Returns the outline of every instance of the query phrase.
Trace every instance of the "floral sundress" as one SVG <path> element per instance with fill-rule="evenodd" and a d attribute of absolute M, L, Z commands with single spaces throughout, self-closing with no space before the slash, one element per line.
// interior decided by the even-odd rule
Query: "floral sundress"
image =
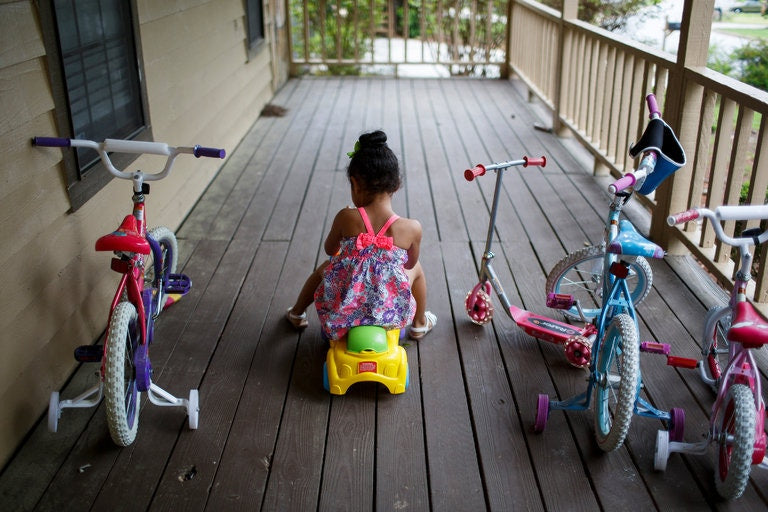
<path fill-rule="evenodd" d="M 402 328 L 410 324 L 414 316 L 416 307 L 404 266 L 407 261 L 407 251 L 393 244 L 393 239 L 384 235 L 388 228 L 400 217 L 394 214 L 376 234 L 363 207 L 358 209 L 367 230 L 355 237 L 341 239 L 339 252 L 332 257 L 324 272 L 323 280 L 315 292 L 314 300 L 324 335 L 329 339 L 341 339 L 351 327 L 362 325 L 377 325 L 389 329 Z"/>

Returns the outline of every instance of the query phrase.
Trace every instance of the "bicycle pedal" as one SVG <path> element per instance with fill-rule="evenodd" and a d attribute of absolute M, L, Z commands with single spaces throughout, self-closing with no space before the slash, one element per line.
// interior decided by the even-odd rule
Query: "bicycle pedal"
<path fill-rule="evenodd" d="M 546 304 L 547 306 L 554 309 L 569 309 L 573 306 L 574 302 L 573 296 L 568 294 L 562 294 L 550 293 L 547 295 Z"/>
<path fill-rule="evenodd" d="M 89 362 L 99 362 L 102 360 L 103 352 L 103 345 L 84 345 L 76 348 L 74 352 L 75 361 L 86 363 Z"/>
<path fill-rule="evenodd" d="M 667 365 L 679 368 L 692 369 L 696 368 L 698 365 L 698 360 L 694 359 L 676 356 L 667 356 Z"/>
<path fill-rule="evenodd" d="M 183 274 L 169 274 L 168 278 L 168 282 L 165 288 L 165 293 L 175 293 L 183 295 L 189 292 L 191 288 L 191 279 L 187 276 Z"/>
<path fill-rule="evenodd" d="M 668 355 L 670 351 L 670 347 L 669 344 L 650 341 L 646 341 L 641 343 L 640 347 L 640 351 L 650 353 Z"/>

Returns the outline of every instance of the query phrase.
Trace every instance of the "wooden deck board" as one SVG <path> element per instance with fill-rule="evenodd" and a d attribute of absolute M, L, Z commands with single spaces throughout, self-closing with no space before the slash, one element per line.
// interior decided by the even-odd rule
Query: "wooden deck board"
<path fill-rule="evenodd" d="M 563 399 L 584 390 L 585 372 L 569 365 L 559 346 L 533 339 L 517 328 L 498 302 L 494 323 L 479 327 L 468 321 L 464 309 L 465 294 L 476 282 L 477 266 L 484 248 L 495 173 L 467 183 L 462 172 L 474 164 L 547 155 L 547 167 L 506 170 L 494 241 L 494 266 L 511 302 L 540 314 L 553 315 L 542 301 L 546 274 L 564 254 L 600 240 L 610 197 L 568 143 L 533 126 L 548 124 L 517 82 L 336 77 L 292 80 L 271 101 L 288 109 L 285 116 L 258 119 L 178 231 L 185 269 L 195 282 L 192 293 L 162 315 L 156 327 L 157 343 L 152 352 L 156 383 L 183 398 L 191 387 L 200 387 L 200 429 L 190 432 L 183 410 L 143 404 L 138 438 L 132 446 L 120 450 L 110 441 L 103 408 L 64 410 L 57 435 L 49 433 L 45 416 L 0 475 L 0 504 L 4 510 L 500 510 L 765 510 L 768 472 L 755 468 L 745 496 L 731 504 L 716 499 L 713 486 L 714 449 L 707 457 L 672 455 L 665 474 L 653 471 L 654 437 L 662 422 L 635 416 L 625 445 L 611 454 L 601 453 L 594 440 L 592 411 L 553 411 L 542 435 L 531 432 L 539 392 Z M 395 211 L 420 220 L 424 231 L 421 259 L 429 285 L 429 308 L 440 317 L 436 330 L 421 342 L 406 342 L 411 385 L 404 395 L 391 395 L 379 385 L 354 385 L 344 397 L 332 397 L 321 387 L 326 348 L 311 310 L 309 329 L 296 333 L 282 318 L 309 273 L 324 258 L 323 239 L 336 212 L 350 203 L 346 156 L 360 132 L 384 128 L 406 176 L 403 189 L 394 196 Z M 639 309 L 642 338 L 670 342 L 674 355 L 697 357 L 706 305 L 666 261 L 654 260 L 654 289 Z M 713 395 L 693 371 L 670 369 L 661 355 L 642 354 L 645 398 L 662 408 L 681 407 L 686 411 L 686 441 L 704 436 Z M 94 382 L 94 367 L 82 366 L 62 390 L 62 398 L 74 397 Z"/>

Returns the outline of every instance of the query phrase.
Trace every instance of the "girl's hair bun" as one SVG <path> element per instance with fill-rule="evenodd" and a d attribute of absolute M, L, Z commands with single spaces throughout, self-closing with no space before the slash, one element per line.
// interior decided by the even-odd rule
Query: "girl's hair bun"
<path fill-rule="evenodd" d="M 380 130 L 375 131 L 361 135 L 359 139 L 361 149 L 366 148 L 371 148 L 380 147 L 386 145 L 387 137 L 385 133 Z"/>

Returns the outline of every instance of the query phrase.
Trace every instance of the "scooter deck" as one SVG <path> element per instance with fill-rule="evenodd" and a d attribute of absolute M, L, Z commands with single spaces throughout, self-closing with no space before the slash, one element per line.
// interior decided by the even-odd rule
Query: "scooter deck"
<path fill-rule="evenodd" d="M 530 312 L 514 306 L 510 306 L 509 311 L 510 315 L 517 325 L 521 328 L 528 334 L 538 339 L 549 342 L 559 344 L 565 344 L 566 341 L 573 336 L 587 336 L 590 330 L 589 326 L 579 327 L 547 317 Z"/>

